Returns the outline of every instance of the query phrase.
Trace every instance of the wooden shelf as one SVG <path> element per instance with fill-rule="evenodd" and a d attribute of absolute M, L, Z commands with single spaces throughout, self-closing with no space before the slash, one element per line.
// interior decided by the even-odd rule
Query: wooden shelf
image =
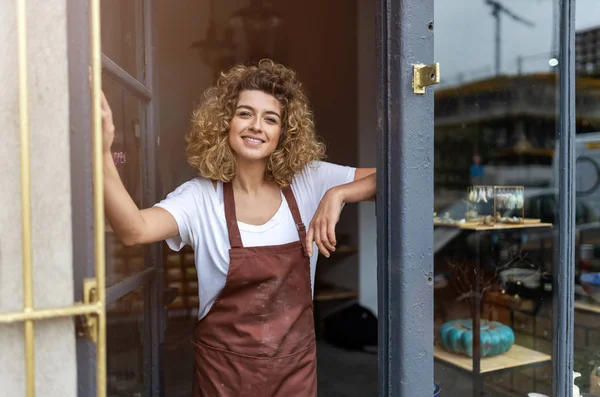
<path fill-rule="evenodd" d="M 168 306 L 169 310 L 175 310 L 184 309 L 189 311 L 196 310 L 198 306 L 197 276 L 193 249 L 187 245 L 178 252 L 171 251 L 163 241 L 163 260 L 165 271 L 165 280 L 167 287 L 172 288 L 177 290 L 177 295 L 172 302 Z"/>
<path fill-rule="evenodd" d="M 358 291 L 342 288 L 325 288 L 321 289 L 317 289 L 314 297 L 314 301 L 320 302 L 325 301 L 339 300 L 346 299 L 351 299 L 358 298 Z"/>
<path fill-rule="evenodd" d="M 340 246 L 337 250 L 332 253 L 334 256 L 335 254 L 342 255 L 348 255 L 353 254 L 358 252 L 358 248 L 354 246 Z"/>
<path fill-rule="evenodd" d="M 597 304 L 592 302 L 586 301 L 575 301 L 574 304 L 575 309 L 591 312 L 595 313 L 600 314 L 600 305 Z"/>
<path fill-rule="evenodd" d="M 494 225 L 486 225 L 470 223 L 458 224 L 434 223 L 434 226 L 445 227 L 467 230 L 479 231 L 500 230 L 519 229 L 532 228 L 551 227 L 554 225 L 551 223 L 546 223 L 538 222 L 538 220 L 529 219 L 525 219 L 525 223 L 506 224 L 502 224 L 498 223 Z"/>
<path fill-rule="evenodd" d="M 328 259 L 334 259 L 339 257 L 352 255 L 358 252 L 358 248 L 354 246 L 353 246 L 344 245 L 339 247 L 334 251 L 330 253 L 330 258 Z M 319 252 L 320 257 L 321 261 L 323 259 L 327 259 Z"/>
<path fill-rule="evenodd" d="M 459 229 L 479 231 L 498 230 L 522 229 L 531 228 L 535 228 L 550 227 L 554 226 L 550 223 L 526 223 L 522 224 L 507 224 L 485 225 L 459 225 Z"/>
<path fill-rule="evenodd" d="M 541 363 L 551 361 L 551 356 L 539 352 L 519 345 L 514 344 L 509 351 L 499 356 L 484 358 L 481 359 L 481 374 L 489 373 L 501 370 Z M 472 372 L 472 358 L 464 355 L 447 352 L 443 347 L 435 345 L 434 348 L 434 357 L 438 360 L 450 364 L 467 371 Z"/>

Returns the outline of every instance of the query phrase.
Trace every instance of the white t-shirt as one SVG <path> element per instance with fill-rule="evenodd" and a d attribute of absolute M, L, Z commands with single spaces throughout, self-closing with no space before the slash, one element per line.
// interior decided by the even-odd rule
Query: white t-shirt
<path fill-rule="evenodd" d="M 181 185 L 156 205 L 170 212 L 178 224 L 179 236 L 166 240 L 171 249 L 178 251 L 186 245 L 190 245 L 194 250 L 198 280 L 199 306 L 198 318 L 200 319 L 207 314 L 215 299 L 224 286 L 229 265 L 229 252 L 230 246 L 224 211 L 223 184 L 218 181 L 216 190 L 211 181 L 201 177 L 197 177 Z M 330 188 L 354 181 L 355 168 L 337 165 L 325 162 L 314 162 L 293 179 L 291 186 L 304 224 L 308 228 L 314 214 L 323 196 Z M 278 211 L 268 222 L 259 226 L 246 224 L 238 221 L 242 242 L 245 247 L 287 244 L 299 239 L 298 232 L 287 202 L 282 194 L 282 203 Z M 318 254 L 317 244 L 313 244 L 313 254 L 310 259 L 311 277 L 311 284 L 314 293 L 314 279 Z"/>

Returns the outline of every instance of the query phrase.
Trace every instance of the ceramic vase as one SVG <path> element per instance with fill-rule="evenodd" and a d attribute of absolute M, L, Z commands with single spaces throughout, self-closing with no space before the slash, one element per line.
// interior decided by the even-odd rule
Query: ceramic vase
<path fill-rule="evenodd" d="M 499 322 L 482 320 L 480 324 L 481 352 L 481 357 L 490 357 L 499 355 L 509 351 L 515 340 L 513 329 Z M 459 319 L 444 323 L 441 327 L 440 332 L 441 340 L 445 349 L 453 353 L 464 354 L 472 358 L 473 354 L 472 344 L 473 338 L 473 323 L 472 319 Z"/>

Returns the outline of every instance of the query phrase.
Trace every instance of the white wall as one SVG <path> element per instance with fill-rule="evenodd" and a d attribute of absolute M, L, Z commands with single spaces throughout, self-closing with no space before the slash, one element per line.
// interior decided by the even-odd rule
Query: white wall
<path fill-rule="evenodd" d="M 367 0 L 358 0 L 358 116 L 359 166 L 364 167 L 376 167 L 377 132 L 377 118 L 376 109 L 377 91 L 375 37 L 375 2 Z M 359 249 L 359 291 L 360 303 L 377 314 L 377 267 L 376 234 L 377 226 L 374 203 L 361 203 L 359 207 L 358 223 Z"/>
<path fill-rule="evenodd" d="M 33 229 L 34 301 L 35 308 L 44 308 L 71 305 L 73 301 L 72 247 L 69 131 L 69 110 L 66 17 L 66 0 L 31 0 L 27 2 L 28 11 L 29 99 L 30 112 L 32 217 Z M 0 59 L 0 83 L 2 90 L 0 97 L 0 171 L 0 262 L 0 312 L 23 310 L 21 231 L 21 204 L 17 75 L 17 46 L 15 1 L 5 1 L 0 4 L 0 51 L 3 55 Z M 76 374 L 75 339 L 73 321 L 69 318 L 35 323 L 35 375 L 37 396 L 60 397 L 76 396 Z M 25 372 L 23 324 L 0 325 L 0 383 L 2 396 L 25 396 Z M 57 362 L 61 370 L 57 372 Z"/>

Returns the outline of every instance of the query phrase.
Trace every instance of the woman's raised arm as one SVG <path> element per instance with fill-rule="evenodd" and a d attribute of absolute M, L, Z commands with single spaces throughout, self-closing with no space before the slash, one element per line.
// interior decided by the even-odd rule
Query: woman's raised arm
<path fill-rule="evenodd" d="M 156 207 L 140 210 L 127 191 L 119 175 L 110 151 L 114 139 L 115 129 L 111 110 L 106 98 L 102 92 L 102 112 L 104 188 L 105 214 L 111 227 L 122 243 L 129 246 L 139 244 L 145 244 L 160 241 L 178 235 L 178 226 L 172 215 L 164 209 Z"/>

